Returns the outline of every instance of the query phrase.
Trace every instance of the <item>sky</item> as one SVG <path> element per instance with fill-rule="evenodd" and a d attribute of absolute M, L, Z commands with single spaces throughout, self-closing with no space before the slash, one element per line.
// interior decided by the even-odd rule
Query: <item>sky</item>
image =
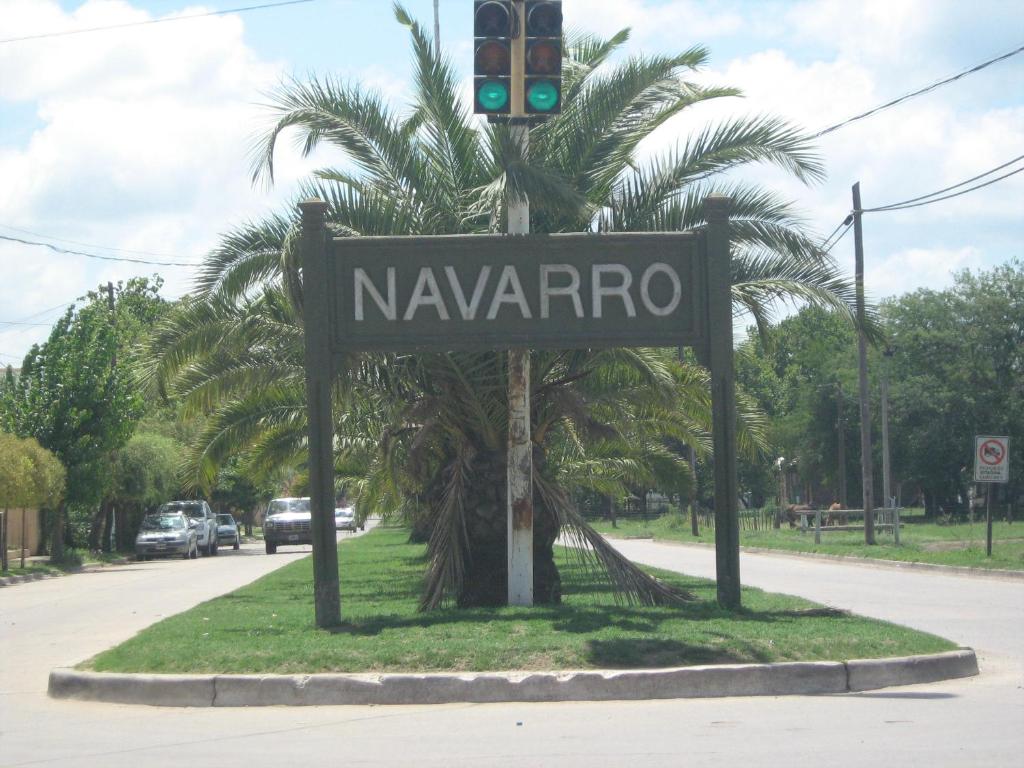
<path fill-rule="evenodd" d="M 290 206 L 300 180 L 312 169 L 339 163 L 328 151 L 304 159 L 290 141 L 280 145 L 274 187 L 252 184 L 249 151 L 255 136 L 268 125 L 267 93 L 286 79 L 330 75 L 380 92 L 399 110 L 408 103 L 412 69 L 408 31 L 394 20 L 390 0 L 330 0 L 67 36 L 52 33 L 232 9 L 269 0 L 0 0 L 0 235 L 109 257 L 195 263 L 232 227 Z M 701 44 L 710 50 L 709 64 L 693 80 L 739 87 L 744 96 L 701 105 L 670 122 L 640 148 L 645 158 L 667 151 L 705 124 L 742 115 L 772 114 L 814 132 L 1023 45 L 1024 17 L 1020 0 L 591 0 L 565 0 L 566 25 L 606 37 L 630 26 L 626 55 L 673 53 Z M 826 181 L 807 186 L 770 167 L 745 167 L 741 177 L 776 190 L 797 205 L 810 229 L 825 238 L 851 210 L 850 187 L 859 180 L 865 209 L 904 200 L 950 186 L 1024 154 L 1024 58 L 1021 54 L 818 139 L 817 150 L 829 173 Z M 922 288 L 943 289 L 958 269 L 987 269 L 1021 256 L 1024 233 L 1024 173 L 982 190 L 934 205 L 864 217 L 867 293 L 875 300 Z M 173 299 L 191 290 L 193 268 L 100 260 L 0 239 L 0 365 L 18 365 L 31 344 L 45 340 L 54 321 L 71 302 L 103 283 L 158 273 L 166 280 L 163 294 Z M 468 0 L 441 0 L 442 47 L 463 76 L 467 94 L 472 71 L 472 3 Z M 405 7 L 428 28 L 432 27 L 432 0 L 405 0 Z M 836 245 L 833 254 L 845 271 L 853 271 L 853 236 Z"/>

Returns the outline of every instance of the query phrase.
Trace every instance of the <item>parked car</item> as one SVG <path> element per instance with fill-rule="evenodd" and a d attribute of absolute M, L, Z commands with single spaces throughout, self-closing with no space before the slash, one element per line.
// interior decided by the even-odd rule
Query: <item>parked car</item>
<path fill-rule="evenodd" d="M 143 561 L 159 556 L 180 556 L 186 559 L 198 558 L 197 527 L 186 515 L 180 512 L 159 512 L 144 517 L 136 538 L 135 547 L 137 559 Z"/>
<path fill-rule="evenodd" d="M 354 532 L 357 530 L 357 526 L 354 507 L 344 503 L 343 505 L 335 508 L 335 524 L 336 530 L 346 530 Z"/>
<path fill-rule="evenodd" d="M 218 545 L 232 545 L 234 550 L 240 549 L 240 535 L 238 527 L 233 515 L 226 513 L 221 513 L 216 515 L 217 529 L 217 539 Z"/>
<path fill-rule="evenodd" d="M 205 500 L 184 500 L 167 502 L 159 507 L 158 514 L 181 512 L 197 524 L 196 531 L 199 551 L 206 555 L 216 555 L 218 547 L 216 517 Z"/>
<path fill-rule="evenodd" d="M 279 545 L 312 544 L 312 528 L 310 498 L 286 498 L 274 499 L 269 504 L 263 526 L 266 554 L 275 554 Z"/>

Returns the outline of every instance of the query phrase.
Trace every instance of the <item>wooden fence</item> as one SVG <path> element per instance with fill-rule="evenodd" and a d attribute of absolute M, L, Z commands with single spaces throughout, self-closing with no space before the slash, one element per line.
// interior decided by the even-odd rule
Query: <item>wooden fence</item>
<path fill-rule="evenodd" d="M 18 558 L 20 563 L 22 552 L 26 555 L 33 555 L 38 551 L 41 541 L 40 515 L 38 511 L 33 509 L 24 510 L 20 509 L 14 509 L 4 510 L 0 509 L 0 518 L 4 519 L 0 530 L 0 548 L 4 561 L 4 568 L 8 567 L 7 558 Z"/>
<path fill-rule="evenodd" d="M 738 514 L 740 530 L 749 531 L 765 531 L 773 528 L 776 512 L 771 509 L 754 509 L 752 510 L 740 510 Z M 715 530 L 715 520 L 713 511 L 699 511 L 698 520 L 700 526 L 709 530 Z"/>

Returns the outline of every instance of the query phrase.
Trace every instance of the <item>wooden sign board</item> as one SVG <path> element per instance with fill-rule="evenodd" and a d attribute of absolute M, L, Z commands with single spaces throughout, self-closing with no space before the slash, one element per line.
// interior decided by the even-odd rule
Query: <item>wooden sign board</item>
<path fill-rule="evenodd" d="M 327 250 L 332 351 L 443 351 L 473 349 L 500 349 L 521 346 L 562 349 L 627 346 L 700 346 L 707 341 L 706 304 L 706 249 L 701 235 L 689 233 L 651 234 L 576 234 L 541 236 L 462 236 L 332 239 Z"/>

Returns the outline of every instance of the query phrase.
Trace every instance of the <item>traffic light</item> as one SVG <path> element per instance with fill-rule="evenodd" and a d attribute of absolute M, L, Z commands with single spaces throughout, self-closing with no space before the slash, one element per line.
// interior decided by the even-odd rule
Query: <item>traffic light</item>
<path fill-rule="evenodd" d="M 474 114 L 507 115 L 511 110 L 511 73 L 513 12 L 511 0 L 474 0 L 474 35 L 475 39 L 474 72 Z"/>
<path fill-rule="evenodd" d="M 526 35 L 524 109 L 527 114 L 536 115 L 556 114 L 561 112 L 562 26 L 562 2 L 551 0 L 527 0 L 525 7 L 525 31 Z"/>

